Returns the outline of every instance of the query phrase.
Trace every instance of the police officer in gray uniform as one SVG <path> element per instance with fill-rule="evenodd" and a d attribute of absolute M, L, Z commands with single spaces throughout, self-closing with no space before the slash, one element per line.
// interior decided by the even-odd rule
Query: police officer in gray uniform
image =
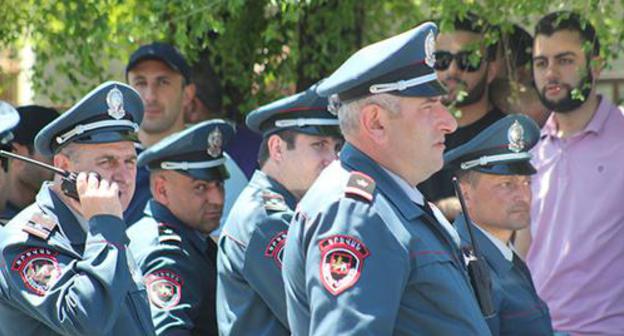
<path fill-rule="evenodd" d="M 467 276 L 463 257 L 460 251 L 458 233 L 443 217 L 439 210 L 429 205 L 415 186 L 441 168 L 445 134 L 455 131 L 456 122 L 441 103 L 440 96 L 446 91 L 439 83 L 432 67 L 436 26 L 431 23 L 425 23 L 409 31 L 366 47 L 356 53 L 318 87 L 317 93 L 327 96 L 337 94 L 331 101 L 338 104 L 338 118 L 346 143 L 340 154 L 340 159 L 326 168 L 301 200 L 290 226 L 284 250 L 283 273 L 287 302 L 289 324 L 294 335 L 489 335 L 490 331 L 483 317 Z"/>
<path fill-rule="evenodd" d="M 11 150 L 10 144 L 14 137 L 14 136 L 11 130 L 16 127 L 20 120 L 19 114 L 15 108 L 9 104 L 3 101 L 0 101 L 0 149 L 7 151 Z M 8 170 L 9 162 L 7 158 L 0 158 L 0 227 L 6 224 L 10 218 L 8 216 L 4 216 L 4 212 L 8 196 L 8 187 L 9 179 Z"/>
<path fill-rule="evenodd" d="M 92 91 L 75 105 L 39 132 L 35 139 L 35 148 L 44 155 L 53 156 L 54 165 L 58 168 L 79 173 L 75 184 L 77 196 L 71 192 L 72 183 L 63 182 L 58 175 L 54 181 L 43 185 L 34 203 L 22 211 L 8 223 L 0 237 L 0 335 L 153 335 L 153 330 L 146 293 L 139 270 L 126 247 L 128 242 L 122 213 L 129 203 L 133 193 L 136 170 L 136 153 L 132 140 L 142 119 L 143 107 L 139 94 L 129 86 L 116 82 L 106 82 Z"/>
<path fill-rule="evenodd" d="M 250 129 L 263 135 L 259 158 L 260 169 L 255 172 L 250 182 L 237 200 L 223 230 L 219 243 L 218 266 L 218 319 L 220 332 L 224 335 L 290 335 L 286 314 L 286 306 L 281 276 L 282 251 L 293 209 L 323 168 L 336 159 L 337 151 L 342 143 L 336 117 L 327 111 L 327 99 L 317 96 L 314 86 L 304 92 L 282 99 L 252 111 L 245 120 Z"/>
<path fill-rule="evenodd" d="M 536 171 L 530 162 L 531 158 L 529 151 L 539 140 L 540 131 L 534 121 L 525 115 L 509 115 L 488 127 L 469 142 L 444 154 L 445 164 L 459 179 L 472 227 L 473 234 L 478 243 L 479 250 L 488 267 L 493 287 L 493 303 L 498 315 L 487 320 L 493 335 L 552 335 L 553 331 L 547 305 L 539 298 L 534 287 L 529 269 L 516 253 L 511 243 L 511 238 L 515 230 L 526 228 L 530 223 L 530 213 L 531 197 L 530 178 Z M 460 234 L 463 243 L 468 244 L 470 239 L 464 216 L 460 214 L 454 224 Z"/>
<path fill-rule="evenodd" d="M 151 306 L 152 317 L 157 335 L 217 335 L 215 306 L 217 246 L 209 235 L 219 224 L 224 204 L 224 180 L 229 177 L 222 148 L 229 142 L 234 133 L 233 127 L 220 119 L 201 123 L 165 138 L 141 153 L 137 165 L 147 167 L 150 173 L 150 186 L 152 198 L 147 203 L 144 217 L 127 230 L 131 240 L 130 247 L 143 273 Z"/>

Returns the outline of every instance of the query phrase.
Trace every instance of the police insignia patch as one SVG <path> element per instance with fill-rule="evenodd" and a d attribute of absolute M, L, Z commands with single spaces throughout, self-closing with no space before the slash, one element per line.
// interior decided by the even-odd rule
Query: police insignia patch
<path fill-rule="evenodd" d="M 61 274 L 61 270 L 56 257 L 59 254 L 46 248 L 31 248 L 16 256 L 12 264 L 11 270 L 18 272 L 27 289 L 31 292 L 39 296 L 44 296 L 48 290 L 52 287 Z"/>
<path fill-rule="evenodd" d="M 281 269 L 282 265 L 283 255 L 283 249 L 286 241 L 287 231 L 288 230 L 284 230 L 277 233 L 270 241 L 265 250 L 265 257 L 272 257 L 279 269 Z"/>
<path fill-rule="evenodd" d="M 264 191 L 262 194 L 263 201 L 265 209 L 271 211 L 285 211 L 289 209 L 289 208 L 285 201 L 284 197 L 280 194 L 274 192 L 268 191 Z"/>
<path fill-rule="evenodd" d="M 183 280 L 181 276 L 174 272 L 167 270 L 159 270 L 150 274 L 145 277 L 145 282 L 149 298 L 151 303 L 162 309 L 171 309 L 179 304 L 182 294 L 182 290 Z"/>
<path fill-rule="evenodd" d="M 376 185 L 375 181 L 370 177 L 360 172 L 355 171 L 351 173 L 345 189 L 345 195 L 356 195 L 365 199 L 370 202 L 373 200 L 373 193 L 375 189 Z"/>
<path fill-rule="evenodd" d="M 329 292 L 334 295 L 338 295 L 354 285 L 358 280 L 362 270 L 364 259 L 369 256 L 369 252 L 365 245 L 358 240 L 352 237 L 344 235 L 335 235 L 324 239 L 318 244 L 321 252 L 321 263 L 320 272 L 322 283 Z"/>

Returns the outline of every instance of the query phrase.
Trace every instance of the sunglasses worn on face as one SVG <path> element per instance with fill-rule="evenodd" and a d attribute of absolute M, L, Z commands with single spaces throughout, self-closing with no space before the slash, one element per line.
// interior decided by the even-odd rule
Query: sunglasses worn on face
<path fill-rule="evenodd" d="M 459 52 L 455 54 L 449 52 L 443 51 L 438 51 L 434 53 L 435 57 L 435 62 L 433 68 L 438 71 L 443 71 L 447 70 L 450 66 L 453 60 L 457 61 L 457 66 L 461 71 L 474 72 L 480 69 L 482 58 L 475 56 L 474 52 L 464 51 Z"/>

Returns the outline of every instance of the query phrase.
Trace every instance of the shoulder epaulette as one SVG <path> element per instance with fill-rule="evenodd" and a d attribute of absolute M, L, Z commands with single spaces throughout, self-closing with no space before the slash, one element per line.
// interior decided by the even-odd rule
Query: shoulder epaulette
<path fill-rule="evenodd" d="M 352 196 L 354 195 L 363 198 L 369 202 L 373 201 L 373 193 L 375 189 L 376 185 L 375 181 L 367 175 L 360 172 L 353 171 L 350 175 L 345 190 L 345 196 Z"/>
<path fill-rule="evenodd" d="M 52 217 L 41 212 L 36 212 L 32 214 L 32 215 L 22 228 L 23 231 L 29 234 L 42 239 L 46 241 L 54 229 L 58 224 L 55 218 Z"/>
<path fill-rule="evenodd" d="M 266 190 L 262 192 L 262 196 L 264 207 L 268 211 L 285 211 L 289 210 L 289 208 L 285 201 L 284 197 L 281 194 Z"/>
<path fill-rule="evenodd" d="M 171 227 L 164 223 L 158 223 L 158 235 L 159 243 L 170 242 L 182 243 L 182 239 L 180 235 Z"/>

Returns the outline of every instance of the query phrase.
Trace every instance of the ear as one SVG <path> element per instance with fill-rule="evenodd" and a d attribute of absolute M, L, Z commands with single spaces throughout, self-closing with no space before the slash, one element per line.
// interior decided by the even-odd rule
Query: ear
<path fill-rule="evenodd" d="M 73 171 L 73 165 L 70 160 L 69 157 L 61 153 L 54 155 L 53 160 L 53 164 L 54 166 L 62 169 L 68 171 Z"/>
<path fill-rule="evenodd" d="M 152 197 L 158 202 L 166 206 L 169 205 L 169 199 L 168 195 L 169 195 L 167 188 L 167 179 L 165 175 L 157 172 L 153 174 L 150 178 L 152 179 L 151 184 L 151 188 Z"/>
<path fill-rule="evenodd" d="M 496 62 L 492 61 L 487 63 L 487 84 L 489 84 L 496 78 L 497 72 L 497 66 Z M 505 62 L 505 60 L 502 61 Z"/>
<path fill-rule="evenodd" d="M 387 111 L 377 104 L 368 104 L 359 112 L 359 118 L 360 128 L 364 134 L 374 142 L 379 144 L 384 142 L 387 138 L 386 125 L 389 112 Z"/>
<path fill-rule="evenodd" d="M 275 134 L 269 136 L 267 140 L 267 146 L 269 153 L 269 157 L 277 162 L 283 161 L 283 155 L 285 148 L 286 143 L 282 138 Z"/>
<path fill-rule="evenodd" d="M 183 90 L 183 107 L 189 107 L 189 106 L 192 102 L 192 101 L 195 97 L 196 91 L 196 87 L 194 83 L 189 83 L 191 84 L 186 85 Z"/>
<path fill-rule="evenodd" d="M 192 124 L 198 123 L 200 121 L 199 119 L 200 115 L 199 112 L 198 104 L 202 104 L 201 103 L 197 97 L 195 96 L 191 101 L 187 108 L 184 108 L 185 118 L 185 123 Z"/>
<path fill-rule="evenodd" d="M 470 203 L 471 205 L 472 199 L 473 187 L 471 183 L 465 180 L 461 180 L 459 181 L 461 188 L 462 194 L 467 207 L 470 208 Z"/>
<path fill-rule="evenodd" d="M 24 156 L 30 157 L 31 156 L 28 150 L 27 146 L 17 143 L 16 144 L 15 142 L 11 144 L 12 148 L 12 152 L 19 155 Z M 20 160 L 12 160 L 11 164 L 11 168 L 18 171 L 24 169 L 24 168 L 26 164 L 24 161 Z"/>
<path fill-rule="evenodd" d="M 605 62 L 603 58 L 599 56 L 593 56 L 590 63 L 590 68 L 595 82 L 599 77 L 601 72 L 605 65 Z"/>

